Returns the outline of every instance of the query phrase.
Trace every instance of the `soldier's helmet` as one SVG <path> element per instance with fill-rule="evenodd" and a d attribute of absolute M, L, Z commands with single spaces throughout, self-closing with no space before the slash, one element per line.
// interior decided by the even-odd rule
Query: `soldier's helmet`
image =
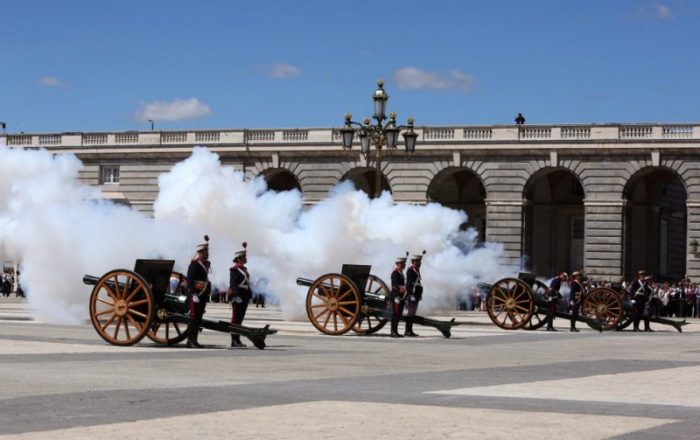
<path fill-rule="evenodd" d="M 199 243 L 196 247 L 196 250 L 198 253 L 203 252 L 208 252 L 209 242 L 208 244 L 209 240 L 208 234 L 204 236 L 205 242 L 200 244 Z"/>
<path fill-rule="evenodd" d="M 398 257 L 395 259 L 395 263 L 398 264 L 405 264 L 409 254 L 409 252 L 405 252 L 407 253 L 403 256 Z"/>
<path fill-rule="evenodd" d="M 411 257 L 411 261 L 414 262 L 418 262 L 422 261 L 423 256 L 427 253 L 426 252 L 424 249 L 422 252 L 422 254 L 416 254 Z"/>
<path fill-rule="evenodd" d="M 242 243 L 243 249 L 238 251 L 234 253 L 234 256 L 233 261 L 235 262 L 240 259 L 245 258 L 247 258 L 247 242 Z"/>

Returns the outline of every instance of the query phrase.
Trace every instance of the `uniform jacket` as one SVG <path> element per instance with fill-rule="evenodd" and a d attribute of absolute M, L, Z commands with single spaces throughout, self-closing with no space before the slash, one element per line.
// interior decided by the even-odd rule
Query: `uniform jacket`
<path fill-rule="evenodd" d="M 237 264 L 230 268 L 230 280 L 229 285 L 233 298 L 240 297 L 245 302 L 250 301 L 252 294 L 250 287 L 250 278 L 246 267 L 242 264 Z"/>
<path fill-rule="evenodd" d="M 211 286 L 208 279 L 210 264 L 209 260 L 198 258 L 192 260 L 188 268 L 187 275 L 187 279 L 188 293 L 192 295 L 198 295 L 201 300 L 207 301 L 211 290 Z"/>
<path fill-rule="evenodd" d="M 406 290 L 408 298 L 414 297 L 416 301 L 420 301 L 422 297 L 423 288 L 422 283 L 422 278 L 420 273 L 420 269 L 416 265 L 412 265 L 407 269 L 406 280 Z"/>
<path fill-rule="evenodd" d="M 405 278 L 403 273 L 400 269 L 395 269 L 391 275 L 391 296 L 394 297 L 399 296 L 397 297 L 402 297 L 403 295 L 400 288 L 405 287 Z"/>

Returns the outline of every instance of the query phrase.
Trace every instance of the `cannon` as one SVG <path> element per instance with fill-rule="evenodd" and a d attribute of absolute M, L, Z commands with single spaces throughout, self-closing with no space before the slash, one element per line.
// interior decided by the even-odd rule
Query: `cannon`
<path fill-rule="evenodd" d="M 614 284 L 610 287 L 602 287 L 590 290 L 582 302 L 581 313 L 590 317 L 595 317 L 604 323 L 603 330 L 622 330 L 631 325 L 636 314 L 633 302 L 627 298 L 627 292 L 623 289 L 621 285 Z M 653 323 L 672 326 L 680 333 L 682 333 L 682 327 L 687 324 L 686 320 L 680 321 L 662 317 L 652 317 L 648 320 Z"/>
<path fill-rule="evenodd" d="M 191 327 L 191 322 L 186 292 L 187 282 L 183 275 L 173 271 L 174 260 L 167 260 L 140 259 L 136 261 L 134 270 L 120 269 L 109 271 L 101 277 L 85 275 L 82 281 L 88 285 L 93 285 L 89 306 L 91 322 L 100 337 L 110 344 L 124 346 L 136 344 L 146 337 L 157 343 L 165 345 L 174 345 L 186 339 L 189 331 L 200 331 Z M 263 349 L 267 335 L 277 333 L 267 325 L 263 328 L 252 328 L 227 322 L 202 319 L 202 328 L 243 336 L 249 339 L 256 348 Z"/>
<path fill-rule="evenodd" d="M 351 330 L 358 334 L 367 335 L 378 332 L 393 317 L 388 303 L 390 291 L 386 283 L 378 277 L 370 273 L 372 266 L 343 264 L 341 273 L 331 273 L 323 275 L 315 280 L 299 277 L 296 281 L 298 285 L 309 287 L 306 299 L 306 309 L 309 320 L 316 329 L 327 335 L 342 335 Z M 453 319 L 449 321 L 440 321 L 416 315 L 413 319 L 414 324 L 437 328 L 448 339 L 451 335 L 451 328 L 459 324 Z M 405 317 L 399 318 L 405 322 Z"/>
<path fill-rule="evenodd" d="M 523 328 L 531 330 L 535 330 L 546 324 L 546 317 L 548 313 L 550 304 L 546 295 L 548 288 L 545 284 L 535 279 L 534 274 L 524 272 L 519 274 L 518 278 L 504 278 L 491 285 L 482 283 L 478 286 L 483 289 L 489 288 L 486 300 L 486 309 L 491 321 L 499 327 L 508 330 L 513 330 Z M 581 313 L 575 320 L 585 323 L 594 329 L 602 332 L 604 323 L 595 316 L 585 316 Z M 573 315 L 558 310 L 555 314 L 557 318 L 570 319 Z"/>

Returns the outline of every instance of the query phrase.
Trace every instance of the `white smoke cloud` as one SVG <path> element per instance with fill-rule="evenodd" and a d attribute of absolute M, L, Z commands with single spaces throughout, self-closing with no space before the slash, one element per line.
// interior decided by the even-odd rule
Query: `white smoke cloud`
<path fill-rule="evenodd" d="M 141 106 L 134 115 L 134 120 L 138 122 L 148 122 L 149 120 L 158 121 L 178 121 L 202 118 L 212 113 L 210 106 L 193 97 L 193 98 L 182 100 L 177 98 L 169 102 L 162 102 L 158 101 L 150 103 L 141 104 Z"/>
<path fill-rule="evenodd" d="M 500 244 L 475 249 L 475 231 L 459 232 L 459 225 L 466 221 L 463 213 L 434 204 L 419 206 L 394 204 L 388 192 L 378 199 L 371 199 L 346 183 L 336 188 L 330 197 L 307 210 L 303 209 L 301 194 L 297 191 L 281 192 L 267 191 L 264 180 L 245 181 L 242 173 L 220 163 L 218 156 L 204 148 L 195 148 L 190 157 L 159 177 L 160 193 L 154 205 L 155 218 L 151 219 L 131 209 L 99 200 L 97 189 L 80 184 L 76 176 L 82 165 L 74 156 L 0 147 L 0 252 L 2 256 L 20 262 L 22 283 L 33 308 L 39 311 L 39 318 L 51 322 L 72 323 L 87 319 L 90 287 L 81 284 L 84 273 L 99 276 L 115 268 L 131 269 L 136 258 L 164 258 L 176 260 L 176 270 L 185 272 L 195 246 L 206 232 L 211 238 L 210 253 L 213 267 L 212 280 L 216 286 L 226 287 L 233 254 L 244 240 L 249 243 L 249 265 L 255 286 L 263 286 L 274 301 L 279 301 L 287 318 L 304 318 L 306 288 L 295 285 L 296 277 L 302 276 L 313 279 L 327 272 L 340 272 L 343 263 L 372 265 L 374 274 L 388 282 L 395 256 L 428 250 L 423 265 L 425 296 L 422 311 L 454 307 L 458 298 L 480 281 L 491 282 L 514 271 L 499 265 Z"/>

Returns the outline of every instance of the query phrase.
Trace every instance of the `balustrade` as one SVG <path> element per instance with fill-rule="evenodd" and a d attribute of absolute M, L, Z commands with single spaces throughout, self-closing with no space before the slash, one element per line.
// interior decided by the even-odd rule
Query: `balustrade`
<path fill-rule="evenodd" d="M 161 143 L 185 143 L 187 140 L 187 132 L 162 132 L 161 135 Z"/>
<path fill-rule="evenodd" d="M 652 138 L 652 130 L 653 130 L 651 126 L 621 126 L 619 130 L 619 134 L 621 139 L 629 139 L 648 138 Z"/>
<path fill-rule="evenodd" d="M 427 127 L 423 129 L 423 133 L 424 139 L 429 140 L 450 140 L 455 138 L 455 132 L 454 128 L 427 128 Z"/>
<path fill-rule="evenodd" d="M 196 132 L 195 135 L 195 142 L 219 142 L 220 138 L 220 133 L 211 131 L 212 132 Z"/>
<path fill-rule="evenodd" d="M 302 142 L 308 140 L 308 130 L 284 130 L 283 133 L 283 141 L 296 142 Z"/>
<path fill-rule="evenodd" d="M 138 143 L 138 133 L 117 133 L 115 136 L 115 142 L 118 144 L 133 144 Z"/>
<path fill-rule="evenodd" d="M 551 127 L 520 127 L 519 134 L 520 139 L 547 139 L 551 138 Z"/>
<path fill-rule="evenodd" d="M 492 128 L 465 128 L 463 131 L 463 135 L 464 139 L 471 140 L 486 140 L 492 138 Z"/>
<path fill-rule="evenodd" d="M 683 138 L 688 139 L 693 137 L 693 126 L 672 126 L 662 126 L 662 136 L 665 138 Z"/>
<path fill-rule="evenodd" d="M 61 145 L 62 139 L 61 135 L 40 135 L 39 138 L 39 145 L 44 146 L 54 146 Z"/>
<path fill-rule="evenodd" d="M 83 144 L 96 145 L 107 144 L 108 138 L 107 134 L 83 134 Z"/>
<path fill-rule="evenodd" d="M 561 127 L 561 138 L 566 139 L 589 139 L 591 136 L 591 127 Z"/>
<path fill-rule="evenodd" d="M 247 132 L 247 140 L 251 142 L 269 142 L 275 140 L 275 132 L 272 130 L 251 130 Z"/>

